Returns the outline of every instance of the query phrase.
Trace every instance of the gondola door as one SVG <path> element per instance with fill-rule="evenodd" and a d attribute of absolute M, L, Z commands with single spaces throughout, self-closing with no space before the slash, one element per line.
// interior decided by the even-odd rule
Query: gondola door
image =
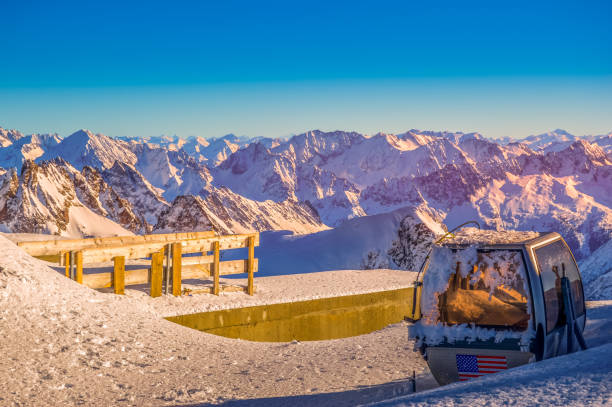
<path fill-rule="evenodd" d="M 535 248 L 535 253 L 542 287 L 545 316 L 543 358 L 545 359 L 564 354 L 577 349 L 567 350 L 567 332 L 566 313 L 564 309 L 562 282 L 561 278 L 565 276 L 569 278 L 572 295 L 574 312 L 582 330 L 585 320 L 585 308 L 582 284 L 577 267 L 572 255 L 564 241 L 560 238 L 551 242 L 547 242 Z"/>

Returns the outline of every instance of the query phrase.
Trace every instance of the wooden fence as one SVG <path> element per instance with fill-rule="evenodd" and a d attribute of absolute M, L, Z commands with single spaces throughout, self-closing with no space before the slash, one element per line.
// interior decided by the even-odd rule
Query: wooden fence
<path fill-rule="evenodd" d="M 166 294 L 171 289 L 173 295 L 178 296 L 182 294 L 181 280 L 213 277 L 213 286 L 209 291 L 218 296 L 221 289 L 219 279 L 220 275 L 248 273 L 248 283 L 245 291 L 250 295 L 254 294 L 254 274 L 258 269 L 258 260 L 254 256 L 254 247 L 259 245 L 259 233 L 217 236 L 212 232 L 183 233 L 70 240 L 69 240 L 22 242 L 17 243 L 32 256 L 51 261 L 58 261 L 60 265 L 65 266 L 65 275 L 88 287 L 96 289 L 112 287 L 115 293 L 123 294 L 126 285 L 149 284 L 151 296 L 156 297 L 161 295 L 165 283 Z M 220 261 L 220 250 L 248 248 L 248 259 L 240 260 Z M 83 274 L 83 267 L 113 262 L 113 272 Z M 125 270 L 126 260 L 135 260 L 150 258 L 150 268 L 131 270 Z M 182 257 L 186 254 L 201 254 L 198 256 Z"/>

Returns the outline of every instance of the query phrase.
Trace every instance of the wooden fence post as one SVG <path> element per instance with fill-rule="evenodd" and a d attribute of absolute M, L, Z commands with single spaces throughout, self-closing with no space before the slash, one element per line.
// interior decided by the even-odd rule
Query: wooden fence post
<path fill-rule="evenodd" d="M 113 258 L 114 263 L 114 267 L 112 275 L 112 283 L 115 294 L 124 294 L 125 282 L 125 256 L 118 256 Z"/>
<path fill-rule="evenodd" d="M 172 244 L 172 294 L 175 296 L 181 296 L 181 285 L 182 263 L 182 244 L 179 242 Z"/>
<path fill-rule="evenodd" d="M 254 295 L 254 256 L 255 238 L 256 237 L 252 236 L 248 238 L 248 255 L 247 264 L 248 280 L 247 291 L 248 295 Z"/>
<path fill-rule="evenodd" d="M 74 251 L 70 251 L 69 253 L 70 263 L 70 273 L 69 277 L 71 280 L 75 280 L 75 253 Z"/>
<path fill-rule="evenodd" d="M 65 265 L 65 276 L 69 278 L 70 278 L 70 269 L 71 265 L 70 260 L 70 252 L 66 252 L 63 254 Z"/>
<path fill-rule="evenodd" d="M 219 241 L 215 241 L 213 244 L 213 263 L 212 267 L 213 275 L 213 295 L 219 295 L 220 288 L 219 285 L 219 264 L 220 260 L 219 247 Z"/>
<path fill-rule="evenodd" d="M 162 292 L 163 263 L 163 257 L 162 253 L 158 251 L 159 252 L 154 252 L 151 256 L 151 271 L 150 294 L 151 297 L 157 297 L 161 296 Z"/>
<path fill-rule="evenodd" d="M 76 269 L 76 274 L 75 279 L 77 283 L 82 284 L 83 282 L 83 255 L 82 251 L 78 251 L 75 255 Z"/>
<path fill-rule="evenodd" d="M 167 249 L 165 251 L 165 257 L 164 278 L 164 294 L 169 294 L 170 279 L 171 257 L 172 252 L 171 249 L 171 244 L 169 244 Z"/>

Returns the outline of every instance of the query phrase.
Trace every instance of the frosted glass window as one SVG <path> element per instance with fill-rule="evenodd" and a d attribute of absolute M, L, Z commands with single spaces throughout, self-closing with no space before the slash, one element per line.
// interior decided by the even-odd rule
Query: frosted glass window
<path fill-rule="evenodd" d="M 466 323 L 489 327 L 502 327 L 515 330 L 525 330 L 529 323 L 527 288 L 525 277 L 525 269 L 521 253 L 517 250 L 490 250 L 478 252 L 478 262 L 466 273 L 459 263 L 449 265 L 449 267 L 455 267 L 456 271 L 450 276 L 448 289 L 438 298 L 440 321 L 449 325 L 461 324 Z"/>

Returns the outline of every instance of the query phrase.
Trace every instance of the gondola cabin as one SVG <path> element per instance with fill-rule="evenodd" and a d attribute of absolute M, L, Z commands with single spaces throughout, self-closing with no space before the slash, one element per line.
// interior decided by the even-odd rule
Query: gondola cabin
<path fill-rule="evenodd" d="M 474 228 L 468 228 L 436 244 L 422 268 L 420 287 L 420 319 L 410 326 L 410 335 L 417 339 L 417 345 L 426 358 L 432 373 L 440 384 L 469 380 L 517 366 L 571 352 L 585 346 L 582 336 L 586 320 L 586 313 L 581 277 L 575 260 L 567 244 L 558 233 L 480 231 Z"/>

